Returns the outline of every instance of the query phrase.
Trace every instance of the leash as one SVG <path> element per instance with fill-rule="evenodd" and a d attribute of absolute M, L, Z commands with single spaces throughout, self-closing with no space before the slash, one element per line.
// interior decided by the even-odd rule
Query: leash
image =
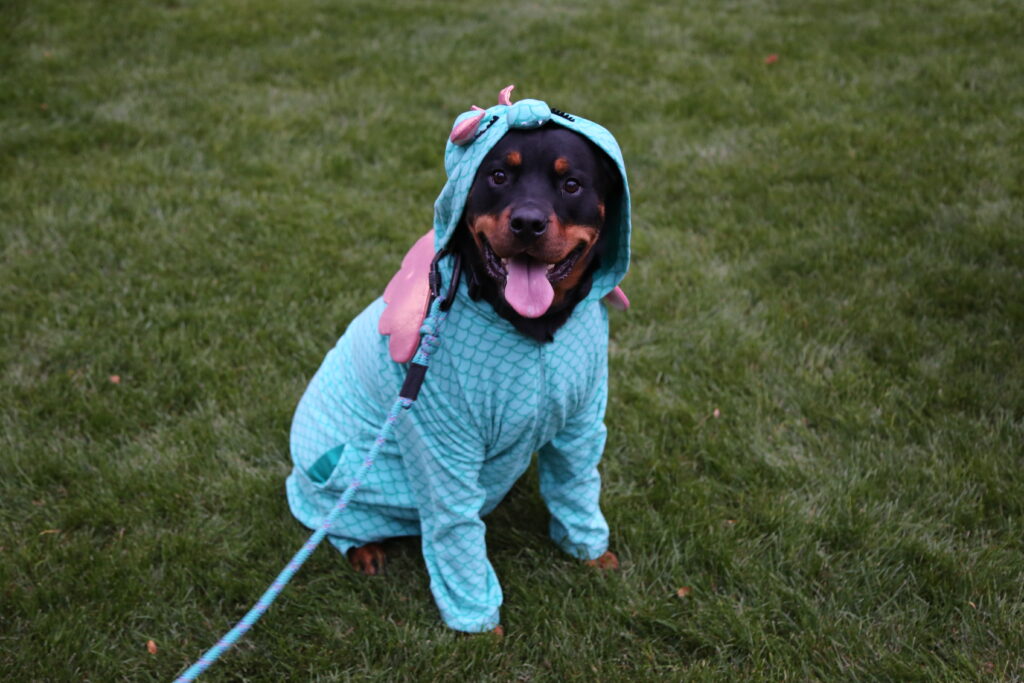
<path fill-rule="evenodd" d="M 402 387 L 383 424 L 373 445 L 370 449 L 355 476 L 319 527 L 292 558 L 252 608 L 221 639 L 175 680 L 175 683 L 191 683 L 242 637 L 266 611 L 328 533 L 329 528 L 344 511 L 394 429 L 394 424 L 401 412 L 410 408 L 416 400 L 429 365 L 430 358 L 439 345 L 437 331 L 447 316 L 459 283 L 461 260 L 456 252 L 452 283 L 444 299 L 440 298 L 441 278 L 437 263 L 446 252 L 442 251 L 436 255 L 431 265 L 429 311 L 420 329 L 421 341 L 416 354 L 411 362 Z"/>

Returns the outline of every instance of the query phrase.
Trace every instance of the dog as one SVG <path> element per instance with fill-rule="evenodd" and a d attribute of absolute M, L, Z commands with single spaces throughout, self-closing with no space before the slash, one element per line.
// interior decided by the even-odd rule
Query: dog
<path fill-rule="evenodd" d="M 387 411 L 403 382 L 425 312 L 428 263 L 448 285 L 449 312 L 437 334 L 440 341 L 416 404 L 394 420 L 394 442 L 388 442 L 327 538 L 360 573 L 380 574 L 386 560 L 383 539 L 419 535 L 435 601 L 447 626 L 465 632 L 500 631 L 501 589 L 486 553 L 484 516 L 500 502 L 537 453 L 541 493 L 552 515 L 549 529 L 552 539 L 569 554 L 602 569 L 617 569 L 618 559 L 608 548 L 609 529 L 599 506 L 600 476 L 597 469 L 606 437 L 608 315 L 601 299 L 619 309 L 627 303 L 618 286 L 629 264 L 630 204 L 624 164 L 617 142 L 603 127 L 533 100 L 510 101 L 511 87 L 501 92 L 498 106 L 466 112 L 456 120 L 444 154 L 448 180 L 435 205 L 434 229 L 411 250 L 384 295 L 357 316 L 321 365 L 299 403 L 292 425 L 291 448 L 294 468 L 286 483 L 291 512 L 304 524 L 315 529 L 365 460 Z"/>

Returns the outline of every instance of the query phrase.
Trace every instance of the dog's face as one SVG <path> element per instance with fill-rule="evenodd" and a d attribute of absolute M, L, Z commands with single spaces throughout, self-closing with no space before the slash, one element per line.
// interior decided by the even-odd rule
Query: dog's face
<path fill-rule="evenodd" d="M 510 307 L 523 318 L 533 319 L 564 307 L 568 294 L 581 284 L 595 255 L 606 214 L 607 200 L 616 178 L 611 162 L 586 139 L 557 125 L 530 131 L 514 130 L 505 135 L 486 156 L 478 168 L 465 208 L 465 222 L 484 272 Z"/>

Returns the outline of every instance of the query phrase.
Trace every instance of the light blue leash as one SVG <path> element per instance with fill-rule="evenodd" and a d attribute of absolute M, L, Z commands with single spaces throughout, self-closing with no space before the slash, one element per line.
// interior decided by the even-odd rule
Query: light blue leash
<path fill-rule="evenodd" d="M 320 526 L 293 557 L 257 602 L 241 620 L 179 677 L 175 679 L 175 683 L 191 683 L 243 636 L 266 611 L 298 570 L 325 537 L 329 529 L 347 506 L 393 430 L 395 421 L 402 410 L 409 409 L 416 399 L 432 354 L 439 344 L 437 330 L 446 318 L 454 290 L 458 285 L 458 268 L 452 286 L 448 297 L 443 300 L 436 296 L 438 286 L 432 282 L 433 297 L 429 313 L 421 327 L 421 342 L 416 354 L 411 362 L 405 383 L 360 468 L 331 511 L 324 519 Z"/>

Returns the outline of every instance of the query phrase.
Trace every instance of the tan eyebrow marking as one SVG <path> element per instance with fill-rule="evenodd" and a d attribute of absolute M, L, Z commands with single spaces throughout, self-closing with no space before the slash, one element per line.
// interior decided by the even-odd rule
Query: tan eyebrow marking
<path fill-rule="evenodd" d="M 559 175 L 563 175 L 567 173 L 570 167 L 570 165 L 567 159 L 563 157 L 558 157 L 554 163 L 554 169 Z"/>
<path fill-rule="evenodd" d="M 522 161 L 522 157 L 519 151 L 513 150 L 507 153 L 505 159 L 507 163 L 511 166 L 517 166 L 521 165 Z"/>

